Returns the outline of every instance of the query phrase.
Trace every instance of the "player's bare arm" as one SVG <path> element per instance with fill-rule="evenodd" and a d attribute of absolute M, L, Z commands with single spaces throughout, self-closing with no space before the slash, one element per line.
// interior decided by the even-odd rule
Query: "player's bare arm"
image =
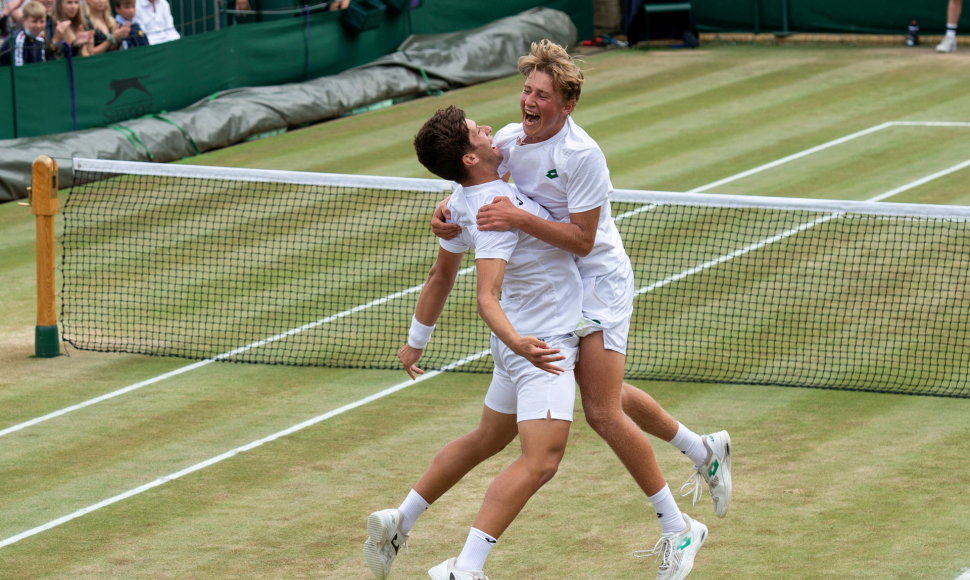
<path fill-rule="evenodd" d="M 522 337 L 512 326 L 501 307 L 499 300 L 506 262 L 499 259 L 476 259 L 477 288 L 476 289 L 479 313 L 494 334 L 515 353 L 525 358 L 537 368 L 557 375 L 563 372 L 562 368 L 551 363 L 567 358 L 557 349 L 551 348 L 543 341 L 531 336 Z"/>
<path fill-rule="evenodd" d="M 433 328 L 442 311 L 456 279 L 460 267 L 463 254 L 449 252 L 440 247 L 438 256 L 429 273 L 418 299 L 414 316 L 417 325 L 412 324 L 412 329 Z M 422 355 L 424 348 L 419 348 L 411 343 L 411 336 L 409 342 L 401 347 L 398 352 L 398 358 L 411 378 L 414 379 L 425 372 L 415 365 Z M 430 330 L 426 330 L 429 336 L 430 338 Z"/>
<path fill-rule="evenodd" d="M 477 226 L 484 231 L 503 231 L 517 229 L 559 248 L 579 256 L 587 256 L 592 249 L 594 244 L 599 220 L 600 207 L 585 212 L 571 213 L 569 222 L 555 222 L 544 219 L 519 208 L 507 197 L 496 197 L 491 203 L 481 207 L 477 215 Z"/>

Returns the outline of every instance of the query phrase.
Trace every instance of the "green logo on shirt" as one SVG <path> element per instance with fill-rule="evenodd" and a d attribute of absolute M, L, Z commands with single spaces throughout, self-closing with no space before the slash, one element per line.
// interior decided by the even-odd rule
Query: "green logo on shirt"
<path fill-rule="evenodd" d="M 556 169 L 551 169 L 546 173 L 546 177 L 550 179 L 553 179 L 558 178 L 558 174 Z"/>

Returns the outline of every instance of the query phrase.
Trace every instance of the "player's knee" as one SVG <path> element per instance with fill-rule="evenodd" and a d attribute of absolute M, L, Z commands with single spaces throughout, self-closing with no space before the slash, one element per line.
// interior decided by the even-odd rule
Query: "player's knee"
<path fill-rule="evenodd" d="M 536 488 L 540 487 L 552 479 L 558 471 L 562 454 L 546 456 L 540 459 L 530 462 L 529 471 L 535 483 Z"/>
<path fill-rule="evenodd" d="M 614 408 L 600 405 L 589 405 L 584 407 L 584 414 L 587 422 L 595 431 L 601 435 L 611 431 L 618 422 L 621 414 L 619 410 Z"/>

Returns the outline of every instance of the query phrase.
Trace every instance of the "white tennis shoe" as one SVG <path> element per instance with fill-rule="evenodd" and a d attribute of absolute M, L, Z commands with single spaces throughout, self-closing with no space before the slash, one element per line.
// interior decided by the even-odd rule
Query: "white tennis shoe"
<path fill-rule="evenodd" d="M 402 547 L 406 549 L 408 536 L 401 531 L 402 513 L 397 509 L 387 509 L 374 512 L 368 517 L 367 526 L 369 535 L 363 549 L 366 563 L 374 575 L 379 580 L 384 580 L 388 577 L 391 566 Z"/>
<path fill-rule="evenodd" d="M 691 571 L 697 553 L 707 539 L 708 529 L 704 524 L 696 521 L 684 514 L 684 519 L 687 525 L 686 529 L 680 533 L 662 535 L 653 549 L 633 552 L 635 556 L 639 558 L 655 556 L 661 560 L 657 572 L 656 580 L 682 580 L 688 576 Z"/>
<path fill-rule="evenodd" d="M 731 440 L 727 431 L 722 431 L 704 436 L 705 446 L 712 452 L 709 460 L 703 465 L 697 467 L 695 471 L 680 488 L 681 496 L 693 495 L 692 504 L 696 504 L 702 493 L 702 481 L 706 482 L 713 501 L 715 514 L 719 517 L 724 517 L 728 510 L 732 493 L 731 452 Z"/>
<path fill-rule="evenodd" d="M 459 570 L 455 568 L 456 558 L 451 558 L 432 568 L 428 572 L 429 576 L 434 580 L 490 580 L 480 571 L 471 571 Z"/>
<path fill-rule="evenodd" d="M 941 53 L 951 53 L 956 52 L 957 48 L 956 37 L 951 37 L 945 36 L 941 42 L 936 46 L 936 52 Z"/>

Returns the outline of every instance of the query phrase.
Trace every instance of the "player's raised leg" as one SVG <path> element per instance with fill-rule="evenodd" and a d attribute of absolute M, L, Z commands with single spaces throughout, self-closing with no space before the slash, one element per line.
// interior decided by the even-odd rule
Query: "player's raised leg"
<path fill-rule="evenodd" d="M 702 481 L 706 484 L 712 498 L 715 514 L 723 518 L 727 513 L 732 494 L 731 459 L 731 441 L 728 432 L 724 431 L 702 436 L 694 432 L 671 416 L 652 396 L 630 384 L 624 382 L 622 393 L 623 410 L 642 430 L 676 447 L 694 463 L 694 471 L 681 489 L 682 495 L 693 495 L 693 504 L 699 500 L 703 486 Z"/>

